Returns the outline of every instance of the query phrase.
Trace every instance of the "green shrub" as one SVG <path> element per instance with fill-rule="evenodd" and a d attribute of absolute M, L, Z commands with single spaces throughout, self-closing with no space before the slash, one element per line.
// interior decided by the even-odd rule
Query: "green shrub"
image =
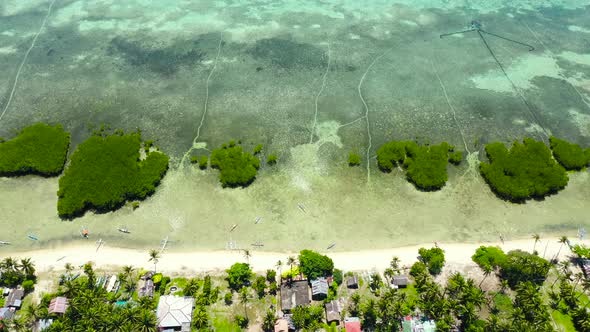
<path fill-rule="evenodd" d="M 489 268 L 494 269 L 501 266 L 506 262 L 507 258 L 506 254 L 498 247 L 488 246 L 480 246 L 472 257 L 473 262 L 474 262 L 483 269 Z"/>
<path fill-rule="evenodd" d="M 441 272 L 445 262 L 444 251 L 439 248 L 433 248 L 429 249 L 421 248 L 419 250 L 419 257 L 420 261 L 424 263 L 428 270 L 431 275 L 437 275 Z"/>
<path fill-rule="evenodd" d="M 231 146 L 223 148 L 212 150 L 210 163 L 212 168 L 219 169 L 220 173 L 220 181 L 223 187 L 231 187 L 246 186 L 253 182 L 256 176 L 260 163 L 259 159 L 255 158 L 251 154 L 244 152 L 241 146 L 233 145 L 229 144 Z"/>
<path fill-rule="evenodd" d="M 230 292 L 229 292 L 224 295 L 224 301 L 226 305 L 231 305 L 233 302 L 233 294 Z"/>
<path fill-rule="evenodd" d="M 420 275 L 423 275 L 427 273 L 427 265 L 420 261 L 418 262 L 416 262 L 411 266 L 409 274 L 413 277 L 415 278 Z"/>
<path fill-rule="evenodd" d="M 449 150 L 453 148 L 447 142 L 443 142 L 439 145 L 426 146 L 406 145 L 407 156 L 404 161 L 404 166 L 407 168 L 406 175 L 409 181 L 415 184 L 417 188 L 424 190 L 438 190 L 444 186 L 448 178 L 446 167 L 448 162 L 448 156 Z"/>
<path fill-rule="evenodd" d="M 226 280 L 228 280 L 229 288 L 235 291 L 239 290 L 243 287 L 249 285 L 251 279 L 253 275 L 252 271 L 249 265 L 245 263 L 235 263 L 229 268 L 231 269 L 226 270 L 227 274 Z"/>
<path fill-rule="evenodd" d="M 132 206 L 133 210 L 137 210 L 135 209 L 139 208 L 140 204 L 138 201 L 134 201 L 133 203 L 132 201 Z"/>
<path fill-rule="evenodd" d="M 65 218 L 69 218 L 83 214 L 87 209 L 95 209 L 102 212 L 115 210 L 123 205 L 125 201 L 130 200 L 143 199 L 152 194 L 167 170 L 169 159 L 167 155 L 159 152 L 150 152 L 143 161 L 139 159 L 139 153 L 141 138 L 139 134 L 127 134 L 122 136 L 115 135 L 105 136 L 92 136 L 78 146 L 71 158 L 71 163 L 59 180 L 58 201 L 57 207 L 59 215 Z"/>
<path fill-rule="evenodd" d="M 275 282 L 276 280 L 276 274 L 277 274 L 275 270 L 269 269 L 266 272 L 266 281 L 270 283 Z"/>
<path fill-rule="evenodd" d="M 199 157 L 197 156 L 191 156 L 190 158 L 190 162 L 193 164 L 197 164 L 198 162 Z"/>
<path fill-rule="evenodd" d="M 13 139 L 0 143 L 0 176 L 11 176 L 31 174 L 38 174 L 44 176 L 52 176 L 60 174 L 63 170 L 70 142 L 70 134 L 64 131 L 61 125 L 51 126 L 42 123 L 38 123 L 22 129 L 19 135 Z"/>
<path fill-rule="evenodd" d="M 34 288 L 34 281 L 32 280 L 26 280 L 22 282 L 22 287 L 25 293 L 30 293 Z"/>
<path fill-rule="evenodd" d="M 551 150 L 542 142 L 536 141 L 530 138 L 525 138 L 522 145 L 516 140 L 509 151 L 503 144 L 498 142 L 487 144 L 485 148 L 489 163 L 480 162 L 480 172 L 486 181 L 497 195 L 505 199 L 518 202 L 533 198 L 541 198 L 564 188 L 568 182 L 568 177 L 564 168 L 557 163 L 551 156 Z"/>
<path fill-rule="evenodd" d="M 256 291 L 258 296 L 260 299 L 264 297 L 265 293 L 266 284 L 266 280 L 265 277 L 261 276 L 260 276 L 258 277 L 257 277 L 252 285 L 252 288 Z"/>
<path fill-rule="evenodd" d="M 267 157 L 267 164 L 270 165 L 275 165 L 277 163 L 278 159 L 277 155 L 271 154 Z"/>
<path fill-rule="evenodd" d="M 377 151 L 377 159 L 378 165 L 381 170 L 385 172 L 389 172 L 400 163 L 403 163 L 406 157 L 406 146 L 417 146 L 416 143 L 409 141 L 394 141 L 383 144 Z"/>
<path fill-rule="evenodd" d="M 243 329 L 245 329 L 247 326 L 248 328 L 249 320 L 247 317 L 239 315 L 235 315 L 235 321 L 238 326 Z"/>
<path fill-rule="evenodd" d="M 207 168 L 208 162 L 208 157 L 204 155 L 199 158 L 199 168 L 203 170 Z"/>
<path fill-rule="evenodd" d="M 333 270 L 334 266 L 332 259 L 326 256 L 310 250 L 302 250 L 299 255 L 298 259 L 301 271 L 307 278 L 311 280 L 315 279 L 319 277 L 326 277 L 332 275 Z"/>
<path fill-rule="evenodd" d="M 262 151 L 263 147 L 263 144 L 258 144 L 253 150 L 253 155 L 257 155 L 258 154 Z"/>
<path fill-rule="evenodd" d="M 154 142 L 153 140 L 146 140 L 144 143 L 145 152 L 148 153 L 149 153 L 151 147 L 153 146 Z"/>
<path fill-rule="evenodd" d="M 157 273 L 152 276 L 152 280 L 155 285 L 157 285 L 161 283 L 163 276 L 161 273 Z"/>
<path fill-rule="evenodd" d="M 351 152 L 349 153 L 348 162 L 349 166 L 359 166 L 361 163 L 361 157 L 357 154 L 353 152 Z"/>
<path fill-rule="evenodd" d="M 590 162 L 590 160 L 583 149 L 577 144 L 570 143 L 564 140 L 559 139 L 555 137 L 551 136 L 550 139 L 550 146 L 552 150 L 553 155 L 558 162 L 567 170 L 579 170 L 587 166 Z"/>
<path fill-rule="evenodd" d="M 336 269 L 334 269 L 333 272 L 333 278 L 334 282 L 338 285 L 341 285 L 343 281 L 343 275 L 342 270 Z"/>
<path fill-rule="evenodd" d="M 452 153 L 449 155 L 449 162 L 455 165 L 459 165 L 463 159 L 463 155 L 461 151 L 457 151 Z"/>

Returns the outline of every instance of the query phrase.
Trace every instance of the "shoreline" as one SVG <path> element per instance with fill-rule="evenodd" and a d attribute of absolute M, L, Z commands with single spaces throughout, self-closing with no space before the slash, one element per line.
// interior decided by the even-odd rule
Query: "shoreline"
<path fill-rule="evenodd" d="M 97 251 L 96 246 L 84 245 L 78 245 L 59 248 L 17 252 L 10 254 L 5 252 L 1 257 L 31 258 L 38 272 L 62 271 L 66 263 L 70 263 L 76 267 L 91 261 L 96 268 L 105 269 L 119 266 L 130 265 L 137 268 L 152 269 L 155 265 L 148 261 L 148 250 L 128 249 L 113 247 L 102 247 Z M 242 250 L 218 250 L 214 251 L 166 251 L 162 253 L 156 268 L 158 272 L 197 273 L 224 271 L 237 262 L 247 262 Z M 333 252 L 321 251 L 333 259 L 335 267 L 344 271 L 358 271 L 371 270 L 382 271 L 387 268 L 392 257 L 399 256 L 402 266 L 410 266 L 417 260 L 418 249 L 422 247 L 429 248 L 434 247 L 433 243 L 386 249 Z M 479 246 L 498 246 L 506 252 L 517 249 L 531 252 L 535 241 L 530 238 L 499 242 L 461 243 L 438 243 L 439 247 L 445 251 L 445 266 L 458 266 L 475 265 L 470 258 Z M 283 262 L 283 271 L 287 268 L 286 261 L 289 256 L 298 256 L 297 252 L 270 252 L 250 250 L 251 255 L 249 262 L 255 272 L 261 272 L 267 269 L 275 269 L 278 259 Z M 570 255 L 569 247 L 558 242 L 558 236 L 539 240 L 536 246 L 539 255 L 549 259 L 559 252 L 559 259 Z M 590 239 L 581 240 L 577 239 L 570 240 L 572 244 L 582 244 L 590 246 Z"/>

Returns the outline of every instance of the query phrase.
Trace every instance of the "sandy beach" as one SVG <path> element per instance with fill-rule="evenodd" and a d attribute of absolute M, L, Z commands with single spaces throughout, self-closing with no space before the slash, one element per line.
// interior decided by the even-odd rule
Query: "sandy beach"
<path fill-rule="evenodd" d="M 148 261 L 148 250 L 133 250 L 103 246 L 97 251 L 95 245 L 73 246 L 47 250 L 40 250 L 14 253 L 13 258 L 19 258 L 30 257 L 39 272 L 59 271 L 64 269 L 64 264 L 69 263 L 78 266 L 90 261 L 96 268 L 109 269 L 119 266 L 129 265 L 139 268 L 149 269 L 154 267 L 152 263 Z M 217 272 L 229 268 L 233 263 L 246 261 L 242 251 L 195 251 L 187 252 L 163 251 L 156 270 L 168 273 L 172 272 L 185 274 L 205 272 Z M 334 260 L 335 267 L 347 271 L 357 271 L 374 270 L 381 271 L 387 267 L 392 256 L 399 256 L 402 265 L 410 265 L 415 262 L 420 247 L 432 248 L 433 243 L 426 244 L 381 250 L 372 250 L 362 251 L 325 253 Z M 445 252 L 447 266 L 458 267 L 473 265 L 471 257 L 476 249 L 481 245 L 501 247 L 505 251 L 519 249 L 532 252 L 534 240 L 530 239 L 521 239 L 499 243 L 479 243 L 475 244 L 447 243 L 437 243 Z M 259 272 L 275 268 L 277 261 L 286 262 L 288 256 L 297 256 L 297 253 L 251 251 L 250 263 L 254 271 Z M 556 238 L 546 238 L 537 243 L 536 248 L 540 255 L 549 259 L 559 252 L 561 245 Z M 559 255 L 561 260 L 571 254 L 569 250 L 565 244 Z M 577 244 L 590 245 L 590 240 L 570 239 L 572 245 Z"/>

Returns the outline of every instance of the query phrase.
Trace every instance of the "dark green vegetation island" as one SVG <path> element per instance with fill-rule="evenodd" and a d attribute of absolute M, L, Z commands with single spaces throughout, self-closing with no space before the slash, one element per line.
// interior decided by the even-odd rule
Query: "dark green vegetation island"
<path fill-rule="evenodd" d="M 52 126 L 41 123 L 38 123 L 22 129 L 19 135 L 12 139 L 7 141 L 0 139 L 0 176 L 15 176 L 31 174 L 46 176 L 55 176 L 60 174 L 64 167 L 70 142 L 70 134 L 64 131 L 61 125 Z"/>
<path fill-rule="evenodd" d="M 210 166 L 220 171 L 219 179 L 223 187 L 245 187 L 252 183 L 255 179 L 260 165 L 260 160 L 249 153 L 243 151 L 243 148 L 234 141 L 231 141 L 226 144 L 223 144 L 221 148 L 213 150 L 210 157 Z"/>
<path fill-rule="evenodd" d="M 577 144 L 570 143 L 552 136 L 550 138 L 550 146 L 553 152 L 555 159 L 567 170 L 580 170 L 586 167 L 590 164 L 590 148 L 583 149 Z"/>
<path fill-rule="evenodd" d="M 71 157 L 71 163 L 59 180 L 58 201 L 57 207 L 59 216 L 63 218 L 72 218 L 83 214 L 86 210 L 93 209 L 99 212 L 111 211 L 120 207 L 127 201 L 143 199 L 154 192 L 156 187 L 165 174 L 168 168 L 169 159 L 167 155 L 158 151 L 148 151 L 144 159 L 140 161 L 141 137 L 140 133 L 123 134 L 120 130 L 116 135 L 94 135 L 79 145 Z"/>
<path fill-rule="evenodd" d="M 379 168 L 385 172 L 390 172 L 399 165 L 403 166 L 406 170 L 407 179 L 415 185 L 419 190 L 432 191 L 441 189 L 445 184 L 448 179 L 447 168 L 447 164 L 450 162 L 456 165 L 460 163 L 462 158 L 462 153 L 454 151 L 454 147 L 445 142 L 438 145 L 422 146 L 412 141 L 391 141 L 381 146 L 377 151 L 377 159 Z"/>
<path fill-rule="evenodd" d="M 522 202 L 527 199 L 534 198 L 538 199 L 557 192 L 566 186 L 569 179 L 565 169 L 552 157 L 551 150 L 542 142 L 529 138 L 525 138 L 522 143 L 515 141 L 509 151 L 503 143 L 496 142 L 485 145 L 486 154 L 489 162 L 480 162 L 480 172 L 492 189 L 499 197 L 515 202 Z M 561 147 L 557 150 L 561 152 Z"/>

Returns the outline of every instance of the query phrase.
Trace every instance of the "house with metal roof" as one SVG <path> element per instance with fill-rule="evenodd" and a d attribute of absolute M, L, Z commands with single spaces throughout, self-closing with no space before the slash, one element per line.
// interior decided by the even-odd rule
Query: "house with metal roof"
<path fill-rule="evenodd" d="M 65 314 L 66 311 L 69 306 L 69 300 L 65 297 L 54 297 L 50 302 L 48 309 L 48 313 L 53 314 Z"/>
<path fill-rule="evenodd" d="M 392 277 L 391 283 L 394 287 L 395 288 L 406 288 L 409 282 L 408 277 L 405 275 L 396 275 Z"/>
<path fill-rule="evenodd" d="M 339 302 L 335 300 L 332 301 L 325 304 L 326 318 L 327 323 L 330 324 L 333 322 L 340 323 L 340 314 L 341 310 Z"/>
<path fill-rule="evenodd" d="M 319 278 L 311 281 L 312 295 L 312 299 L 315 300 L 320 300 L 324 299 L 328 296 L 329 286 L 327 280 L 324 278 Z"/>
<path fill-rule="evenodd" d="M 288 312 L 297 306 L 308 305 L 311 303 L 309 286 L 307 280 L 301 280 L 297 281 L 287 282 L 281 285 L 281 310 L 284 312 Z"/>
<path fill-rule="evenodd" d="M 11 307 L 19 309 L 21 307 L 23 296 L 24 298 L 24 290 L 22 289 L 12 289 L 9 294 L 5 302 L 5 307 Z"/>
<path fill-rule="evenodd" d="M 362 331 L 361 326 L 360 319 L 357 317 L 348 317 L 344 319 L 345 331 L 348 332 L 360 332 Z"/>
<path fill-rule="evenodd" d="M 360 286 L 359 285 L 358 277 L 355 273 L 355 275 L 349 276 L 347 279 L 347 288 L 356 289 Z"/>
<path fill-rule="evenodd" d="M 195 299 L 192 297 L 185 297 L 170 295 L 160 297 L 157 309 L 157 316 L 158 326 L 159 330 L 190 332 L 191 330 L 192 315 L 195 304 Z"/>

